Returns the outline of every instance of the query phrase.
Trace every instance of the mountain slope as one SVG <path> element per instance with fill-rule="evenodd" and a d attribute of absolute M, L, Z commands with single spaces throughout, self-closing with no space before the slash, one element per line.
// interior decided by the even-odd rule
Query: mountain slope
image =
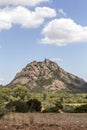
<path fill-rule="evenodd" d="M 61 68 L 54 62 L 47 59 L 46 59 L 42 62 L 38 62 L 34 61 L 30 63 L 24 68 L 23 68 L 21 72 L 17 73 L 15 77 L 10 84 L 11 88 L 12 87 L 19 85 L 27 86 L 31 91 L 38 92 L 46 91 L 47 92 L 56 92 L 60 90 L 62 90 L 72 92 L 87 92 L 86 82 L 82 79 L 65 71 Z"/>

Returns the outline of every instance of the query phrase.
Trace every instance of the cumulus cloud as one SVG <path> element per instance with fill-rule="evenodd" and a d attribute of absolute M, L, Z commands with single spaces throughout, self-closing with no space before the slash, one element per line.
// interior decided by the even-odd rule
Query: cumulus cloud
<path fill-rule="evenodd" d="M 4 6 L 9 5 L 17 5 L 30 6 L 36 6 L 36 5 L 41 3 L 44 2 L 49 2 L 49 0 L 0 0 L 0 5 L 2 6 L 6 5 Z"/>
<path fill-rule="evenodd" d="M 59 15 L 66 17 L 67 13 L 66 15 L 66 11 L 65 13 L 64 11 L 61 7 L 58 11 Z"/>
<path fill-rule="evenodd" d="M 6 29 L 10 29 L 11 28 L 13 24 L 18 24 L 22 26 L 22 27 L 29 28 L 36 28 L 42 24 L 44 22 L 45 18 L 49 18 L 57 16 L 56 15 L 56 11 L 54 9 L 46 7 L 37 7 L 36 6 L 35 11 L 32 11 L 24 7 L 20 6 L 16 7 L 9 8 L 9 7 L 1 9 L 0 10 L 0 30 Z"/>
<path fill-rule="evenodd" d="M 42 33 L 44 36 L 44 38 L 42 38 L 41 43 L 46 44 L 52 44 L 62 46 L 69 44 L 76 43 L 87 42 L 87 26 L 82 26 L 80 25 L 75 23 L 72 19 L 62 18 L 61 19 L 57 19 L 53 20 L 50 22 L 43 28 Z"/>

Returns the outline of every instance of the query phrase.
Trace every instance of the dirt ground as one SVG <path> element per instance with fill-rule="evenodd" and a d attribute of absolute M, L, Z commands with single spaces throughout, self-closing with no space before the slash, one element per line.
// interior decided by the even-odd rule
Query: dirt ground
<path fill-rule="evenodd" d="M 11 113 L 5 116 L 1 119 L 0 120 L 0 130 L 87 130 L 87 114 L 66 114 L 64 113 L 60 114 L 48 113 L 50 114 L 42 113 L 29 113 L 25 114 Z"/>

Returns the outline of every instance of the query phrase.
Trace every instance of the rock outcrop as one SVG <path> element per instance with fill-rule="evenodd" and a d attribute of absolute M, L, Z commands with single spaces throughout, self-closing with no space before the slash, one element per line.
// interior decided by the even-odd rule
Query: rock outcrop
<path fill-rule="evenodd" d="M 10 84 L 11 88 L 12 87 L 19 85 L 27 86 L 31 91 L 38 92 L 44 92 L 42 91 L 51 92 L 56 92 L 60 90 L 62 91 L 77 92 L 87 92 L 86 82 L 82 79 L 76 76 L 65 71 L 61 68 L 59 67 L 57 63 L 54 62 L 47 59 L 46 59 L 42 62 L 38 62 L 34 61 L 30 63 L 24 68 L 23 68 L 21 72 L 17 73 L 15 77 Z"/>

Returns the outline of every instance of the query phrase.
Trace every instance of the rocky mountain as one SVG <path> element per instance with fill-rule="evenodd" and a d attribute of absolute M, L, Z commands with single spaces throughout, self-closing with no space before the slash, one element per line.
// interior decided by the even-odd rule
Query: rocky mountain
<path fill-rule="evenodd" d="M 42 91 L 51 92 L 58 92 L 60 90 L 62 91 L 75 92 L 73 93 L 78 92 L 87 92 L 87 83 L 82 79 L 76 76 L 65 71 L 61 68 L 59 67 L 57 63 L 54 62 L 47 59 L 46 59 L 42 62 L 38 62 L 34 61 L 30 63 L 24 68 L 23 68 L 21 72 L 17 73 L 15 77 L 9 85 L 11 86 L 9 87 L 14 87 L 18 85 L 20 85 L 27 86 L 31 91 L 38 92 L 44 92 Z"/>

